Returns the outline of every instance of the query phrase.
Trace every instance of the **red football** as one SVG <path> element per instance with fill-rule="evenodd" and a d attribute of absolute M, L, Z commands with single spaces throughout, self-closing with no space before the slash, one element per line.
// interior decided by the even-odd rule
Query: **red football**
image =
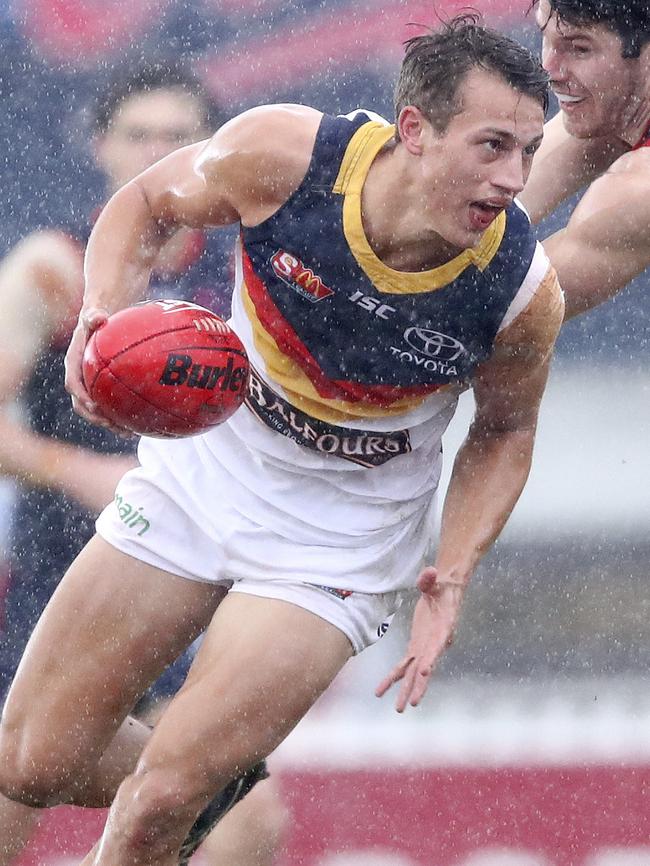
<path fill-rule="evenodd" d="M 83 378 L 87 391 L 105 416 L 119 426 L 139 434 L 160 437 L 178 437 L 200 433 L 226 420 L 243 402 L 248 387 L 249 367 L 246 352 L 239 338 L 226 322 L 208 309 L 185 301 L 159 300 L 141 303 L 115 313 L 90 337 L 83 356 Z"/>

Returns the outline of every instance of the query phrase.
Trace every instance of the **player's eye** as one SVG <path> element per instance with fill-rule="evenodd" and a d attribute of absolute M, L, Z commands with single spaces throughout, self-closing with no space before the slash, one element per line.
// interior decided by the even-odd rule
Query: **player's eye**
<path fill-rule="evenodd" d="M 496 154 L 503 150 L 503 144 L 502 140 L 494 138 L 483 141 L 483 146 L 488 152 L 492 154 Z"/>

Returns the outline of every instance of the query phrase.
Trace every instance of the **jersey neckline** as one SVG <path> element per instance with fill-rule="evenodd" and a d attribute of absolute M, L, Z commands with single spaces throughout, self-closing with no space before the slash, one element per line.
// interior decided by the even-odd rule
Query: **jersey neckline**
<path fill-rule="evenodd" d="M 359 128 L 352 137 L 346 149 L 332 192 L 344 195 L 343 214 L 343 229 L 349 247 L 357 262 L 381 293 L 410 294 L 431 291 L 448 285 L 472 264 L 482 271 L 487 267 L 499 248 L 505 231 L 506 215 L 502 212 L 484 232 L 477 247 L 466 249 L 448 262 L 430 270 L 414 272 L 395 270 L 381 261 L 372 248 L 363 229 L 361 210 L 361 192 L 372 163 L 381 149 L 395 134 L 395 126 L 370 121 Z"/>

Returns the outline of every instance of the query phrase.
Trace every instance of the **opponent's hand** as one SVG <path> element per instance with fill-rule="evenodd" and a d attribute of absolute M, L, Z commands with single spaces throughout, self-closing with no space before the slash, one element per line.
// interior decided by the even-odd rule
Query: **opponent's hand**
<path fill-rule="evenodd" d="M 82 375 L 82 360 L 85 347 L 92 333 L 105 323 L 109 315 L 107 310 L 99 308 L 89 308 L 82 311 L 74 331 L 65 358 L 65 388 L 71 396 L 73 408 L 77 413 L 90 422 L 97 425 L 114 429 L 109 421 L 101 414 L 85 388 Z"/>
<path fill-rule="evenodd" d="M 437 570 L 432 567 L 425 567 L 416 582 L 421 594 L 415 608 L 411 628 L 411 634 L 406 654 L 402 660 L 380 684 L 376 691 L 376 696 L 381 697 L 397 682 L 402 681 L 396 704 L 396 710 L 401 713 L 409 705 L 417 707 L 426 691 L 433 669 L 444 650 L 451 645 L 464 591 L 464 585 L 439 582 Z"/>

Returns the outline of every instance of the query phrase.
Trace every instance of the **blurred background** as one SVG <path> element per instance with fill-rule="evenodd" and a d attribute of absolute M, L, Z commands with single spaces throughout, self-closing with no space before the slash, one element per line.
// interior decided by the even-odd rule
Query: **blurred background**
<path fill-rule="evenodd" d="M 374 685 L 400 656 L 408 616 L 400 616 L 383 640 L 350 665 L 333 688 L 281 748 L 274 760 L 291 816 L 287 842 L 277 863 L 288 866 L 637 866 L 650 864 L 650 824 L 646 802 L 650 780 L 650 591 L 648 587 L 650 491 L 650 311 L 648 278 L 642 277 L 607 305 L 563 328 L 543 408 L 533 474 L 503 536 L 473 578 L 456 642 L 444 659 L 424 706 L 399 717 L 390 698 L 374 699 Z M 217 0 L 0 0 L 0 189 L 0 254 L 33 229 L 77 220 L 101 202 L 102 186 L 88 149 L 88 107 L 97 87 L 117 63 L 162 55 L 184 56 L 229 116 L 258 103 L 302 102 L 336 114 L 362 106 L 391 117 L 392 87 L 405 38 L 467 4 L 450 2 Z M 72 863 L 98 822 L 63 812 L 46 827 L 20 864 Z M 490 22 L 537 50 L 537 38 L 526 0 L 477 0 L 473 5 Z M 447 468 L 471 418 L 471 397 L 464 400 L 445 441 Z M 566 222 L 570 204 L 539 228 L 541 239 Z M 2 485 L 3 516 L 9 507 L 13 488 Z"/>

